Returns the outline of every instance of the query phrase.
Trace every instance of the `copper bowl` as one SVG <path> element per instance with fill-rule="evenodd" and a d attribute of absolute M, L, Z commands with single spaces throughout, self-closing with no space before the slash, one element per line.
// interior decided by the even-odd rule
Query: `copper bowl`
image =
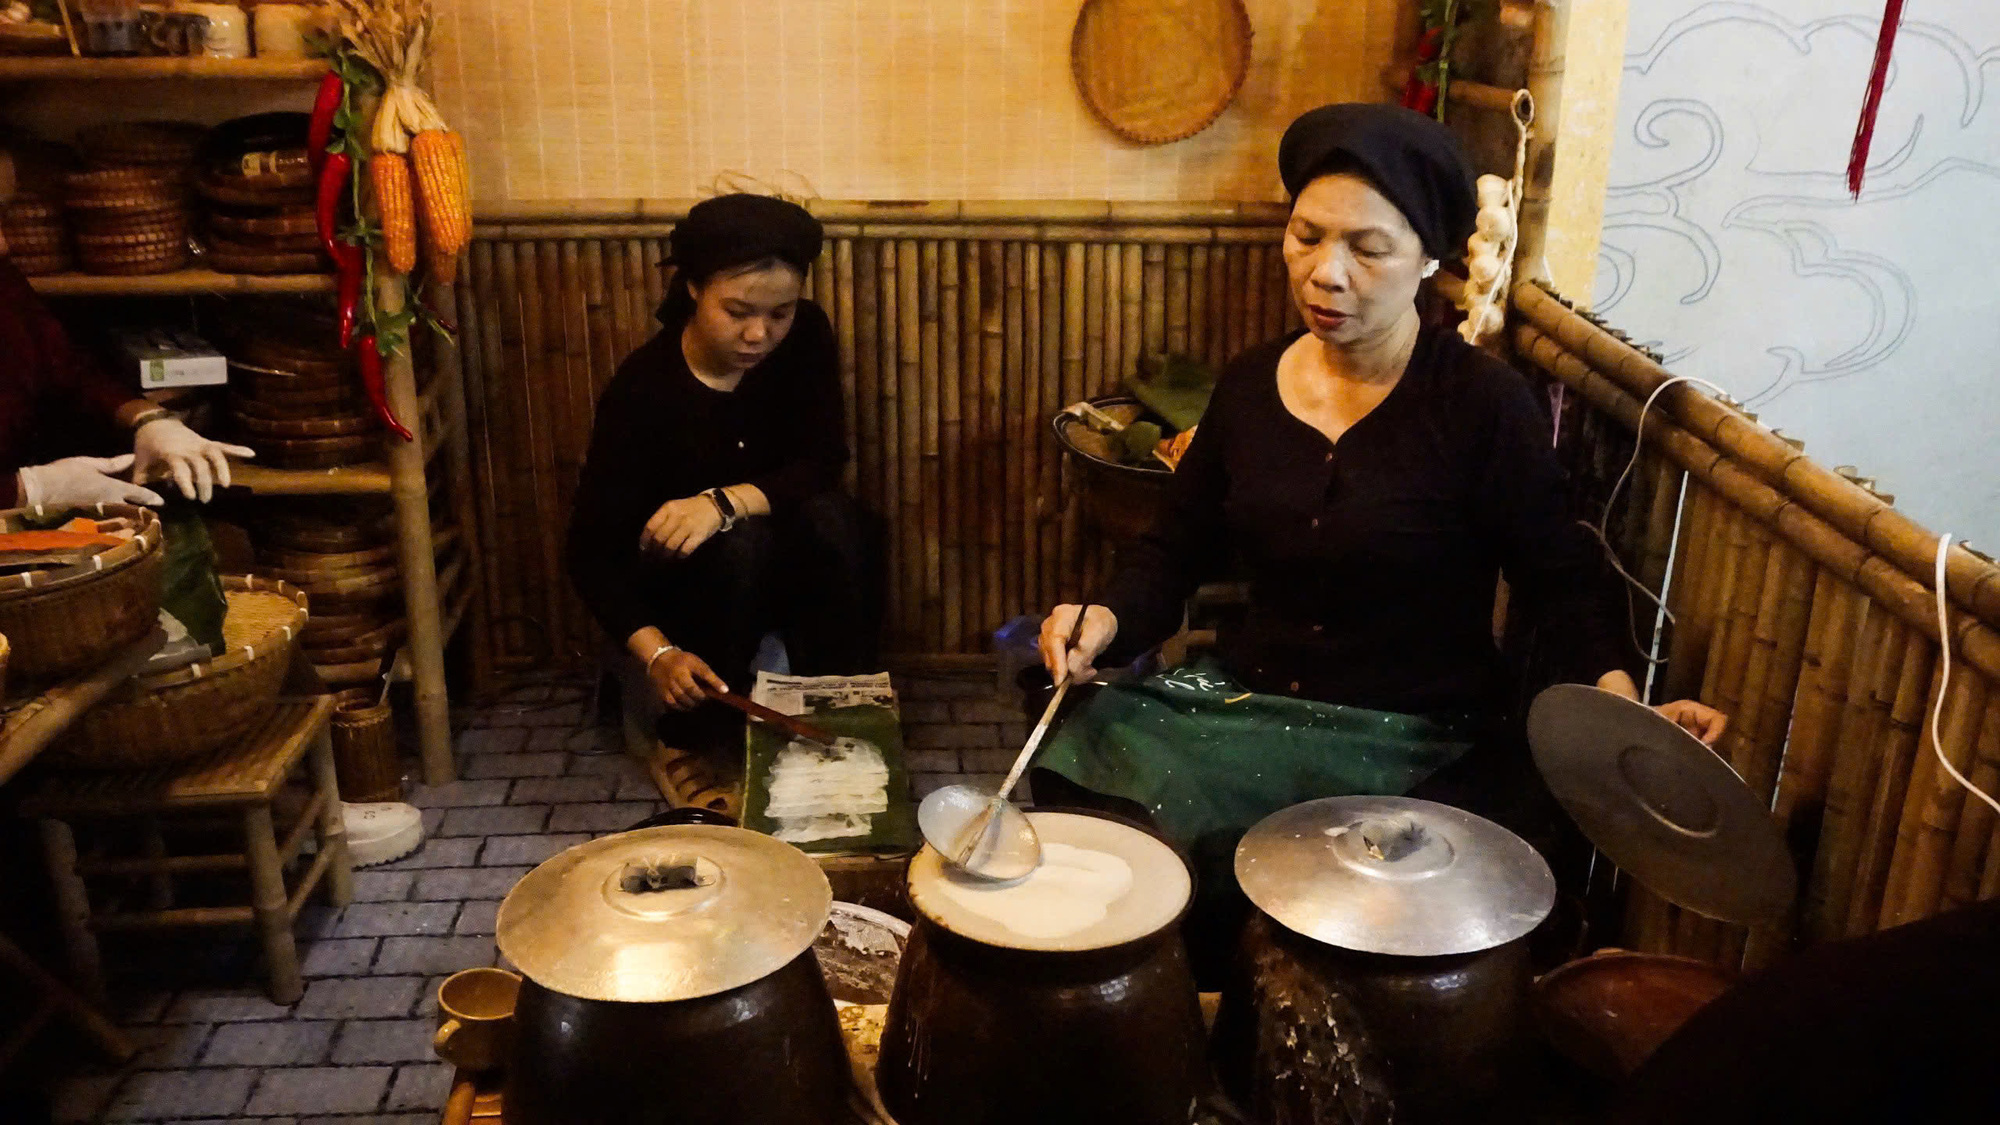
<path fill-rule="evenodd" d="M 1558 1051 L 1585 1068 L 1606 1078 L 1619 1079 L 1634 1072 L 1697 1012 L 1732 986 L 1735 977 L 1719 965 L 1687 957 L 1607 949 L 1560 966 L 1539 979 L 1534 989 L 1536 1014 L 1545 1036 Z"/>

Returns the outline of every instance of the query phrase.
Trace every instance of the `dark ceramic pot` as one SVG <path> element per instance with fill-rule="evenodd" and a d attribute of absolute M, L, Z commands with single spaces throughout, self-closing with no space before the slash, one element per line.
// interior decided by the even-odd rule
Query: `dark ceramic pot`
<path fill-rule="evenodd" d="M 1298 935 L 1259 913 L 1246 926 L 1238 979 L 1226 990 L 1215 1036 L 1216 1057 L 1225 1085 L 1261 1121 L 1279 1125 L 1362 1125 L 1366 1123 L 1465 1120 L 1509 1084 L 1532 1042 L 1529 1005 L 1532 971 L 1525 938 L 1479 953 L 1439 957 L 1398 957 L 1344 950 Z"/>
<path fill-rule="evenodd" d="M 755 982 L 718 994 L 685 1001 L 634 1003 L 585 1000 L 558 994 L 524 979 L 517 1002 L 515 1048 L 508 1067 L 504 1102 L 508 1125 L 846 1125 L 850 1072 L 836 1014 L 814 954 L 808 950 L 779 970 Z"/>

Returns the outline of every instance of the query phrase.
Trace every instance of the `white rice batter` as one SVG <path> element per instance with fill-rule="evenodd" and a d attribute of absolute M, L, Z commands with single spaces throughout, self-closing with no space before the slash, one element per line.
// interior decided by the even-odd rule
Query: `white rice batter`
<path fill-rule="evenodd" d="M 1135 879 L 1129 862 L 1110 853 L 1053 842 L 1043 842 L 1042 866 L 1016 882 L 996 884 L 949 876 L 938 881 L 937 889 L 960 907 L 1003 926 L 1025 938 L 1046 941 L 1069 937 L 1105 920 L 1112 905 L 1129 892 Z"/>

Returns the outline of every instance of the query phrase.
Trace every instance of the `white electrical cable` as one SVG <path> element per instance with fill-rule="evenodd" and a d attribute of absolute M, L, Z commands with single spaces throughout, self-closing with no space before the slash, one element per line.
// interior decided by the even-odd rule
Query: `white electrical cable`
<path fill-rule="evenodd" d="M 1946 533 L 1939 538 L 1935 561 L 1934 580 L 1942 661 L 1938 694 L 1931 721 L 1931 729 L 1934 751 L 1940 765 L 1958 783 L 2000 814 L 2000 802 L 1974 785 L 1947 758 L 1943 749 L 1940 730 L 1942 715 L 1951 668 L 1951 644 L 1946 592 L 1946 563 L 1952 536 Z"/>
<path fill-rule="evenodd" d="M 1659 395 L 1671 386 L 1681 383 L 1695 383 L 1714 391 L 1718 396 L 1727 397 L 1727 392 L 1716 384 L 1694 376 L 1676 375 L 1668 378 L 1652 391 L 1643 402 L 1635 429 L 1633 453 L 1609 492 L 1599 524 L 1594 526 L 1582 521 L 1603 547 L 1607 558 L 1617 573 L 1655 605 L 1669 624 L 1675 624 L 1675 616 L 1662 599 L 1625 568 L 1608 539 L 1608 522 L 1620 491 L 1630 476 L 1643 449 L 1643 432 L 1646 419 Z M 1652 655 L 1634 633 L 1631 638 L 1642 659 L 1656 665 L 1666 662 Z M 1628 630 L 1633 628 L 1628 604 Z"/>

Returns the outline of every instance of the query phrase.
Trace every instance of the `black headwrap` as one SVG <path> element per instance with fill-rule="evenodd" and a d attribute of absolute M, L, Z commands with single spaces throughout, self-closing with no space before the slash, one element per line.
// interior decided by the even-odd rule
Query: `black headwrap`
<path fill-rule="evenodd" d="M 823 227 L 804 207 L 772 196 L 739 193 L 717 196 L 695 204 L 673 230 L 670 239 L 668 262 L 676 267 L 675 281 L 658 315 L 663 323 L 684 319 L 694 306 L 686 284 L 702 285 L 719 271 L 776 258 L 806 274 L 821 251 Z"/>
<path fill-rule="evenodd" d="M 1328 172 L 1357 171 L 1404 214 L 1431 257 L 1448 261 L 1460 257 L 1473 230 L 1478 209 L 1471 167 L 1455 136 L 1440 122 L 1406 108 L 1382 104 L 1346 103 L 1319 107 L 1300 116 L 1288 128 L 1279 146 L 1278 163 L 1284 185 L 1294 200 L 1313 179 Z"/>

